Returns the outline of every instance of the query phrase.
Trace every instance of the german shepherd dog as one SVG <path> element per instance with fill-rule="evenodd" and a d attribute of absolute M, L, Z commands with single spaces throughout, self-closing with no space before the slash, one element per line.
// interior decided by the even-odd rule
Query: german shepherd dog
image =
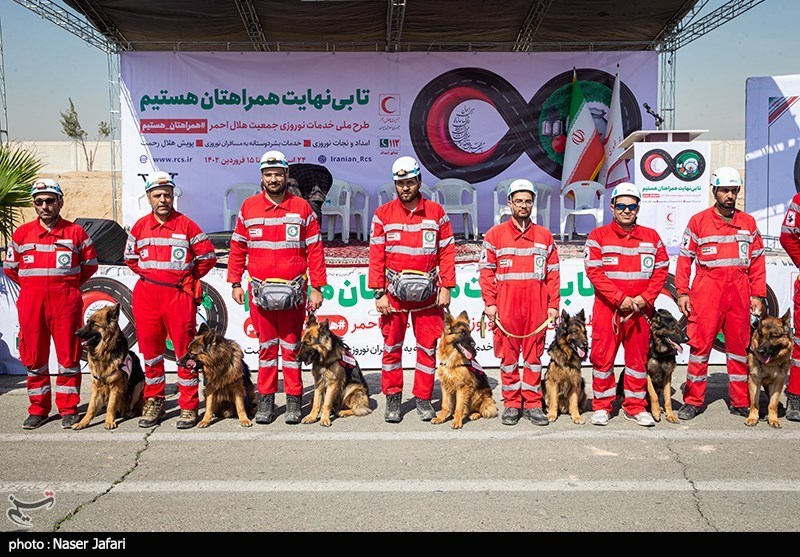
<path fill-rule="evenodd" d="M 660 421 L 663 412 L 668 422 L 679 423 L 679 419 L 674 415 L 672 405 L 672 377 L 676 364 L 676 355 L 682 351 L 681 344 L 688 342 L 689 338 L 681 328 L 677 319 L 667 309 L 657 309 L 649 320 L 650 330 L 650 336 L 648 352 L 646 363 L 647 379 L 647 389 L 649 401 L 648 408 L 656 422 Z M 617 384 L 617 402 L 620 407 L 624 399 L 624 384 L 621 376 Z M 659 397 L 663 398 L 664 404 L 661 406 Z"/>
<path fill-rule="evenodd" d="M 142 367 L 137 355 L 129 349 L 127 340 L 119 326 L 120 306 L 117 304 L 104 307 L 94 312 L 87 320 L 86 324 L 75 332 L 87 352 L 87 359 L 91 376 L 91 392 L 87 410 L 82 420 L 72 426 L 75 431 L 86 428 L 101 409 L 106 407 L 105 429 L 115 429 L 117 416 L 128 418 L 141 414 L 145 379 Z"/>
<path fill-rule="evenodd" d="M 241 427 L 252 427 L 251 419 L 255 412 L 255 388 L 251 378 L 249 368 L 244 360 L 244 354 L 241 347 L 236 341 L 226 338 L 203 322 L 199 327 L 196 335 L 188 346 L 186 354 L 176 362 L 179 366 L 204 375 L 204 387 L 205 411 L 202 420 L 196 425 L 200 428 L 207 428 L 216 415 L 228 418 L 237 415 Z"/>
<path fill-rule="evenodd" d="M 331 331 L 327 320 L 318 323 L 314 314 L 309 314 L 305 324 L 300 348 L 297 357 L 300 362 L 311 365 L 315 387 L 311 412 L 301 420 L 305 424 L 320 420 L 320 425 L 328 428 L 331 424 L 331 416 L 334 411 L 339 418 L 351 416 L 365 416 L 371 413 L 368 385 L 358 364 L 344 341 Z"/>
<path fill-rule="evenodd" d="M 762 385 L 769 396 L 767 419 L 770 426 L 774 428 L 782 427 L 778 418 L 778 404 L 791 364 L 791 354 L 793 346 L 791 314 L 788 309 L 782 318 L 767 316 L 760 319 L 752 332 L 748 355 L 748 384 L 750 404 L 750 412 L 744 423 L 749 426 L 755 426 L 759 419 L 759 403 Z"/>
<path fill-rule="evenodd" d="M 569 413 L 574 424 L 585 424 L 580 412 L 586 403 L 585 382 L 581 374 L 581 362 L 586 358 L 588 351 L 588 340 L 584 309 L 571 317 L 566 310 L 562 310 L 560 321 L 555 331 L 555 337 L 548 349 L 550 360 L 545 380 L 542 385 L 544 389 L 543 401 L 547 410 L 547 416 L 550 422 L 555 422 L 559 414 Z"/>
<path fill-rule="evenodd" d="M 437 351 L 438 360 L 437 371 L 442 393 L 442 408 L 431 423 L 438 424 L 453 416 L 452 429 L 462 429 L 464 419 L 476 420 L 482 417 L 488 419 L 498 417 L 498 410 L 486 375 L 476 360 L 476 344 L 471 334 L 470 320 L 466 311 L 462 311 L 457 317 L 453 317 L 449 312 L 445 313 L 443 331 Z"/>

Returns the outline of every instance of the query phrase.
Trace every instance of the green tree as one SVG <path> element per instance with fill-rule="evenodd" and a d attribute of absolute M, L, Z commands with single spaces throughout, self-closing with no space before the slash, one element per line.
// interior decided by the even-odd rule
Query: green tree
<path fill-rule="evenodd" d="M 78 115 L 73 102 L 69 97 L 69 108 L 64 112 L 60 112 L 61 118 L 62 132 L 73 140 L 79 143 L 84 153 L 88 171 L 92 171 L 96 153 L 100 141 L 109 137 L 110 133 L 110 129 L 107 122 L 101 121 L 98 126 L 97 137 L 95 141 L 94 148 L 90 150 L 87 146 L 88 131 L 87 133 L 80 124 Z"/>
<path fill-rule="evenodd" d="M 21 208 L 29 206 L 31 201 L 30 194 L 30 189 L 38 174 L 44 166 L 43 161 L 33 154 L 16 145 L 9 143 L 0 144 L 0 234 L 4 244 L 8 244 L 12 233 L 21 217 Z"/>

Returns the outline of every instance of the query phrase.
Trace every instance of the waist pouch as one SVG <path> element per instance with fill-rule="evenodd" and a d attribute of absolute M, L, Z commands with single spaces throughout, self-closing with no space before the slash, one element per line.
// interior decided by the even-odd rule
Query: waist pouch
<path fill-rule="evenodd" d="M 253 303 L 260 308 L 271 311 L 282 310 L 289 310 L 298 307 L 304 300 L 304 293 L 307 287 L 304 275 L 290 281 L 279 279 L 267 279 L 263 281 L 259 281 L 255 279 L 251 279 L 251 286 L 253 299 Z"/>
<path fill-rule="evenodd" d="M 388 283 L 387 290 L 396 298 L 402 301 L 415 302 L 420 302 L 429 298 L 435 294 L 436 290 L 436 281 L 437 275 L 435 270 L 429 273 L 411 270 L 406 270 L 398 272 L 387 269 L 386 272 Z"/>

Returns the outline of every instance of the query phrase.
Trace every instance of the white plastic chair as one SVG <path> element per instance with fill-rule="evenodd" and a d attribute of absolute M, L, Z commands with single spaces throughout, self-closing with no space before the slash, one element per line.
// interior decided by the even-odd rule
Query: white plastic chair
<path fill-rule="evenodd" d="M 342 241 L 349 244 L 352 188 L 350 184 L 344 180 L 334 179 L 331 187 L 327 194 L 324 202 L 322 206 L 322 215 L 326 217 L 328 241 L 333 240 L 335 232 L 337 216 L 342 219 Z"/>
<path fill-rule="evenodd" d="M 242 182 L 231 185 L 226 191 L 224 196 L 223 219 L 223 230 L 234 230 L 239 210 L 245 199 L 261 192 L 261 188 L 260 184 L 249 182 Z"/>
<path fill-rule="evenodd" d="M 478 227 L 477 223 L 478 217 L 477 191 L 468 181 L 458 178 L 445 178 L 435 183 L 432 188 L 435 195 L 435 200 L 441 204 L 447 214 L 462 215 L 464 219 L 464 230 L 465 238 L 469 239 L 471 235 L 473 239 L 478 239 Z"/>
<path fill-rule="evenodd" d="M 576 216 L 587 215 L 594 218 L 596 226 L 602 225 L 604 217 L 603 196 L 606 187 L 595 181 L 578 181 L 570 184 L 560 193 L 560 228 L 561 242 L 565 241 L 567 235 L 566 230 L 569 226 L 569 239 L 571 240 Z M 571 192 L 574 196 L 574 203 L 572 208 L 566 208 L 567 197 Z"/>
<path fill-rule="evenodd" d="M 396 198 L 396 189 L 393 182 L 390 182 L 383 185 L 377 192 L 378 198 L 378 206 L 382 205 Z M 435 194 L 432 189 L 423 182 L 420 188 L 421 195 L 425 198 L 431 200 L 435 200 Z"/>
<path fill-rule="evenodd" d="M 143 216 L 148 214 L 152 212 L 152 208 L 149 203 L 147 197 L 147 193 L 142 193 L 137 199 L 138 203 L 139 211 Z M 175 186 L 173 192 L 173 206 L 175 210 L 179 210 L 179 199 L 182 194 L 182 190 L 177 186 Z"/>
<path fill-rule="evenodd" d="M 539 182 L 534 182 L 534 186 L 536 191 L 535 208 L 535 221 L 540 224 L 545 228 L 550 230 L 551 206 L 554 190 L 550 185 Z"/>
<path fill-rule="evenodd" d="M 502 180 L 495 186 L 494 191 L 493 205 L 494 223 L 495 225 L 499 224 L 504 220 L 510 217 L 512 213 L 510 208 L 507 203 L 508 196 L 507 193 L 510 183 L 514 181 L 517 178 L 508 178 Z"/>
<path fill-rule="evenodd" d="M 370 216 L 369 211 L 370 202 L 369 195 L 364 188 L 354 183 L 350 182 L 351 191 L 350 206 L 350 213 L 353 217 L 356 230 L 356 237 L 364 241 L 368 238 L 370 225 L 369 220 Z M 363 197 L 363 203 L 360 204 L 359 199 Z"/>

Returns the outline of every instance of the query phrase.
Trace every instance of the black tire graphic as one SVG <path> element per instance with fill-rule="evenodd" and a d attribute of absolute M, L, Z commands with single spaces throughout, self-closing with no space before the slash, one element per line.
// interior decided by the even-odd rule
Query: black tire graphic
<path fill-rule="evenodd" d="M 197 315 L 198 326 L 200 322 L 206 322 L 209 327 L 224 335 L 227 328 L 228 317 L 227 308 L 223 299 L 217 290 L 205 282 L 201 281 L 202 288 L 205 295 L 210 301 L 211 306 L 207 309 L 204 305 L 198 306 Z M 168 347 L 165 354 L 166 359 L 173 361 L 177 360 L 174 350 Z"/>
<path fill-rule="evenodd" d="M 84 302 L 84 312 L 90 303 L 105 299 L 111 302 L 119 303 L 122 314 L 127 318 L 128 322 L 123 328 L 123 333 L 131 349 L 136 344 L 137 340 L 135 326 L 132 311 L 132 293 L 130 289 L 122 283 L 116 280 L 105 277 L 93 277 L 86 281 L 81 287 L 81 291 Z M 101 294 L 100 298 L 96 300 L 91 299 L 97 294 Z M 86 362 L 86 356 L 84 352 L 81 359 Z"/>
<path fill-rule="evenodd" d="M 652 182 L 655 182 L 663 180 L 674 173 L 674 164 L 671 156 L 665 151 L 661 149 L 653 149 L 646 152 L 640 161 L 640 170 L 643 176 L 648 180 Z M 652 173 L 649 167 L 649 162 L 652 156 L 657 156 L 664 160 L 667 166 L 662 173 L 657 175 Z"/>
<path fill-rule="evenodd" d="M 800 192 L 800 151 L 799 149 L 795 159 L 794 168 L 794 181 L 795 187 L 797 192 Z"/>
<path fill-rule="evenodd" d="M 693 149 L 688 149 L 680 152 L 675 157 L 673 174 L 681 181 L 690 182 L 697 180 L 704 173 L 706 166 L 705 158 L 697 151 Z M 680 171 L 681 165 L 688 156 L 697 161 L 697 168 L 691 174 L 682 174 Z"/>

